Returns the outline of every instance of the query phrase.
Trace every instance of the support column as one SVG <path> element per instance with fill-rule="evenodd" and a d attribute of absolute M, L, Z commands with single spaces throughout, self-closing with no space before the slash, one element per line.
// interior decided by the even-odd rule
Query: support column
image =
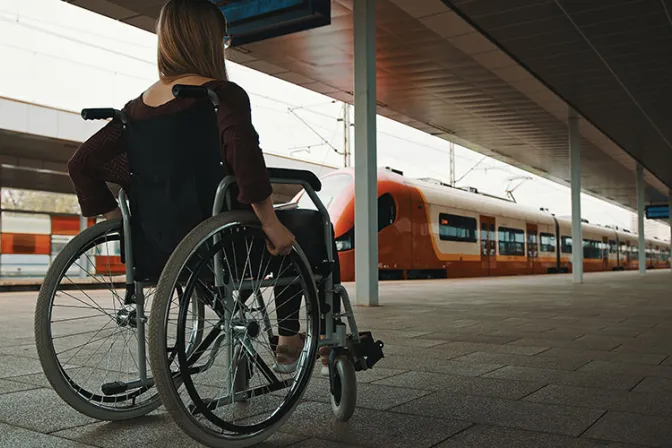
<path fill-rule="evenodd" d="M 637 196 L 638 218 L 638 238 L 639 260 L 639 272 L 643 275 L 646 271 L 646 253 L 645 236 L 644 221 L 645 209 L 644 180 L 643 167 L 638 163 L 636 167 Z"/>
<path fill-rule="evenodd" d="M 79 277 L 82 278 L 86 278 L 91 271 L 91 265 L 89 261 L 89 258 L 86 253 L 80 256 L 79 264 L 80 268 L 80 272 Z M 88 220 L 84 216 L 80 216 L 80 233 L 87 229 L 88 225 Z"/>
<path fill-rule="evenodd" d="M 376 56 L 375 1 L 355 1 L 353 13 L 354 29 L 354 96 L 355 118 L 355 152 L 354 156 L 355 184 L 355 270 L 356 292 L 355 303 L 361 305 L 378 306 L 378 259 L 377 202 L 376 93 Z"/>
<path fill-rule="evenodd" d="M 581 212 L 581 153 L 579 127 L 579 115 L 570 107 L 569 112 L 568 123 L 570 154 L 571 191 L 572 213 L 572 257 L 573 283 L 583 283 L 583 246 Z"/>

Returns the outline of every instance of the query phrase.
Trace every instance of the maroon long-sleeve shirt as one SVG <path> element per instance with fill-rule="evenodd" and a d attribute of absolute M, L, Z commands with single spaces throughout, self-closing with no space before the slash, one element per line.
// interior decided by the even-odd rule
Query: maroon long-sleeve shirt
<path fill-rule="evenodd" d="M 239 192 L 238 201 L 244 204 L 257 203 L 266 199 L 273 193 L 262 152 L 259 146 L 259 137 L 251 123 L 251 110 L 249 98 L 245 91 L 235 83 L 223 81 L 212 81 L 204 85 L 216 91 L 220 101 L 218 120 L 222 159 L 224 163 L 226 174 L 234 174 L 237 180 Z M 117 207 L 117 203 L 106 182 L 117 184 L 129 192 L 130 186 L 130 179 L 126 153 L 123 143 L 121 123 L 114 121 L 109 123 L 80 146 L 68 163 L 68 170 L 84 216 L 89 217 L 112 211 Z M 145 104 L 141 96 L 125 104 L 124 110 L 130 120 L 169 114 L 191 107 L 194 100 L 185 99 L 174 100 L 157 107 L 152 107 Z"/>

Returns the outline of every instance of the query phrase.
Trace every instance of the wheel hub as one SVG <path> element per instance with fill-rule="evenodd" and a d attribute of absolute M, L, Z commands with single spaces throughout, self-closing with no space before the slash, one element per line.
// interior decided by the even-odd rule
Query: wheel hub
<path fill-rule="evenodd" d="M 247 333 L 250 338 L 255 338 L 259 335 L 261 328 L 258 322 L 256 321 L 252 321 L 248 323 L 247 328 Z"/>
<path fill-rule="evenodd" d="M 256 320 L 252 319 L 248 319 L 247 321 L 243 321 L 238 323 L 239 324 L 234 324 L 233 329 L 234 333 L 239 337 L 243 337 L 251 339 L 257 338 L 261 332 L 261 326 Z"/>
<path fill-rule="evenodd" d="M 137 328 L 137 315 L 135 309 L 131 309 L 123 308 L 117 312 L 116 322 L 119 327 L 124 327 Z"/>

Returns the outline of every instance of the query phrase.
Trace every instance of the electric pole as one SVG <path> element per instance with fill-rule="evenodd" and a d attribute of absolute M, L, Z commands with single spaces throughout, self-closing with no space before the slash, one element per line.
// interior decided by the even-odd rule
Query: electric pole
<path fill-rule="evenodd" d="M 350 148 L 350 121 L 349 104 L 343 102 L 343 113 L 344 135 L 344 145 L 343 149 L 344 161 L 344 167 L 350 167 L 351 165 L 350 157 L 351 153 Z"/>
<path fill-rule="evenodd" d="M 450 185 L 451 187 L 455 187 L 455 152 L 454 144 L 451 140 L 450 145 Z"/>

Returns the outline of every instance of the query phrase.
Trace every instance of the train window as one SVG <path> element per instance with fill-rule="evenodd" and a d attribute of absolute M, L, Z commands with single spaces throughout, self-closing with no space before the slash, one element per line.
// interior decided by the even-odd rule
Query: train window
<path fill-rule="evenodd" d="M 396 204 L 393 197 L 389 194 L 384 194 L 378 198 L 378 229 L 379 233 L 383 229 L 393 224 L 396 220 Z M 354 227 L 341 236 L 335 239 L 337 251 L 345 251 L 354 249 L 355 240 L 354 239 Z"/>
<path fill-rule="evenodd" d="M 567 236 L 562 236 L 561 239 L 561 252 L 563 253 L 567 253 L 571 254 L 572 252 L 572 238 Z"/>
<path fill-rule="evenodd" d="M 46 235 L 34 234 L 4 233 L 0 237 L 0 246 L 1 244 L 3 254 L 19 254 L 26 255 L 30 254 L 43 255 L 50 255 L 51 251 L 51 236 L 47 234 Z"/>
<path fill-rule="evenodd" d="M 583 240 L 583 250 L 585 259 L 602 259 L 602 247 L 603 243 L 599 241 L 593 240 Z"/>
<path fill-rule="evenodd" d="M 540 233 L 540 252 L 554 253 L 556 250 L 556 239 L 555 235 L 548 233 Z"/>
<path fill-rule="evenodd" d="M 396 205 L 394 199 L 390 194 L 386 193 L 378 198 L 378 230 L 379 232 L 386 227 L 392 225 L 396 220 Z"/>
<path fill-rule="evenodd" d="M 439 214 L 439 231 L 440 239 L 446 241 L 469 242 L 477 242 L 477 221 L 475 218 L 456 215 L 446 214 Z"/>
<path fill-rule="evenodd" d="M 617 245 L 616 241 L 612 240 L 609 240 L 608 245 L 609 243 L 609 251 L 611 254 L 615 254 L 617 251 Z"/>
<path fill-rule="evenodd" d="M 511 228 L 499 227 L 498 232 L 499 249 L 500 255 L 514 255 L 525 256 L 525 231 Z"/>

